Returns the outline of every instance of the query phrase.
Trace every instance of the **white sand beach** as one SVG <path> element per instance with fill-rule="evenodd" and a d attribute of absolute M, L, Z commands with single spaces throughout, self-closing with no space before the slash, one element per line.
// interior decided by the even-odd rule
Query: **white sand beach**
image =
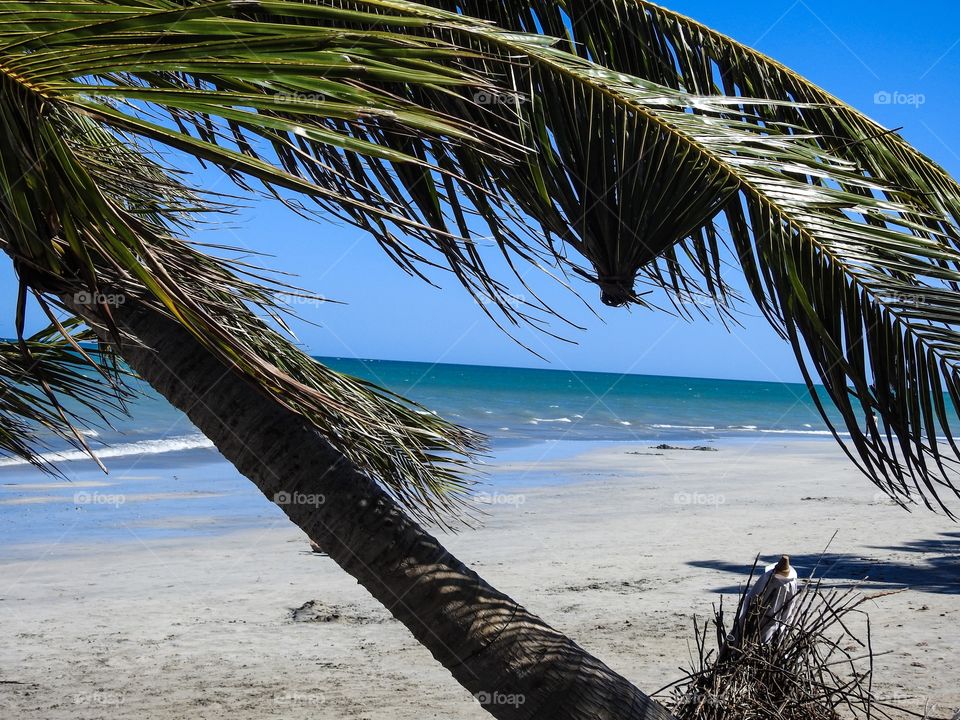
<path fill-rule="evenodd" d="M 539 613 L 648 692 L 669 683 L 689 661 L 693 615 L 708 617 L 721 589 L 734 590 L 757 552 L 767 557 L 789 552 L 802 575 L 837 531 L 823 566 L 825 576 L 842 585 L 870 575 L 865 592 L 907 588 L 870 604 L 878 692 L 920 711 L 927 705 L 933 717 L 950 717 L 960 705 L 960 526 L 920 508 L 910 514 L 880 498 L 832 442 L 791 442 L 717 443 L 718 452 L 656 451 L 645 445 L 617 445 L 538 465 L 531 451 L 529 482 L 561 475 L 570 482 L 517 491 L 489 487 L 488 521 L 482 528 L 447 537 L 444 542 L 492 583 Z M 0 568 L 0 717 L 29 720 L 94 719 L 298 718 L 396 720 L 488 718 L 477 703 L 361 588 L 328 559 L 311 552 L 302 533 L 283 519 L 261 528 L 193 538 L 139 540 L 133 527 L 122 541 L 85 543 L 74 533 L 68 541 L 6 548 Z M 172 518 L 168 522 L 216 526 L 218 518 Z M 524 472 L 523 463 L 515 463 L 505 471 Z"/>

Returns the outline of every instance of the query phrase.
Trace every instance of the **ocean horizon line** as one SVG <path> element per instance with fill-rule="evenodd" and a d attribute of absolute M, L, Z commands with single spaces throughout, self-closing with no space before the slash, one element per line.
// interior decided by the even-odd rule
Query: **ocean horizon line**
<path fill-rule="evenodd" d="M 608 370 L 599 370 L 513 365 L 399 359 L 333 355 L 309 353 L 310 357 L 321 362 L 330 360 L 366 363 L 404 363 L 433 366 L 493 369 L 582 374 L 624 377 L 651 378 L 661 378 L 675 380 L 708 381 L 764 384 L 798 386 L 806 389 L 807 385 L 802 381 L 747 378 L 733 378 L 709 376 L 677 375 L 662 373 L 648 373 L 624 372 Z M 823 389 L 823 384 L 815 383 L 814 387 Z"/>
<path fill-rule="evenodd" d="M 332 355 L 304 350 L 309 357 L 322 362 L 328 360 L 367 363 L 405 363 L 432 366 L 497 369 L 597 375 L 622 377 L 661 378 L 680 380 L 733 382 L 798 386 L 807 389 L 807 384 L 800 380 L 792 380 L 686 375 L 647 372 L 641 373 L 626 371 L 530 366 L 524 365 L 508 365 L 489 363 L 452 362 L 440 360 L 422 360 L 387 358 L 379 358 L 339 355 Z M 82 342 L 78 344 L 87 352 L 97 352 L 97 344 Z M 0 337 L 0 342 L 15 342 L 16 338 Z M 819 388 L 824 386 L 820 383 L 814 383 L 814 387 Z"/>

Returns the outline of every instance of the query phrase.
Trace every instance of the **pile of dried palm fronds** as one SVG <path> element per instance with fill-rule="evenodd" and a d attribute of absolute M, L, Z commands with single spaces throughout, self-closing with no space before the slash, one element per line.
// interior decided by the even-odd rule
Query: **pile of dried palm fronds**
<path fill-rule="evenodd" d="M 789 622 L 767 645 L 760 641 L 760 633 L 747 612 L 739 619 L 747 588 L 741 593 L 732 624 L 728 626 L 722 603 L 715 610 L 716 649 L 707 649 L 710 622 L 701 625 L 694 619 L 698 657 L 691 659 L 691 668 L 682 679 L 659 691 L 668 695 L 664 702 L 679 720 L 829 720 L 869 718 L 884 719 L 909 716 L 930 717 L 904 709 L 873 692 L 874 657 L 869 618 L 860 606 L 885 594 L 865 596 L 856 588 L 841 590 L 824 588 L 820 579 L 809 578 L 792 601 L 793 608 Z"/>

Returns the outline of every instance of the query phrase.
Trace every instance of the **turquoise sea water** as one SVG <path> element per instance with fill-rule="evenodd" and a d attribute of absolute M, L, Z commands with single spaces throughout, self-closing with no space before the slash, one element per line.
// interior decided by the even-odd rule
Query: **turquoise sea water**
<path fill-rule="evenodd" d="M 327 359 L 337 370 L 368 378 L 415 400 L 443 416 L 487 433 L 496 443 L 521 443 L 543 439 L 606 440 L 689 439 L 764 434 L 830 435 L 803 385 L 636 375 L 407 362 Z"/>
<path fill-rule="evenodd" d="M 491 482 L 507 487 L 531 480 L 496 472 L 496 459 L 515 460 L 568 456 L 597 443 L 622 441 L 710 443 L 720 440 L 759 440 L 791 437 L 830 437 L 803 385 L 455 365 L 322 358 L 333 368 L 371 380 L 418 402 L 431 411 L 489 435 L 494 456 Z M 52 454 L 69 482 L 54 479 L 14 459 L 0 459 L 0 544 L 24 546 L 69 541 L 95 542 L 195 535 L 286 522 L 279 509 L 264 500 L 253 485 L 239 475 L 179 413 L 150 392 L 132 406 L 132 418 L 116 429 L 92 427 L 85 432 L 111 474 L 105 475 L 79 453 L 52 446 Z M 562 482 L 568 478 L 537 476 L 537 482 Z"/>

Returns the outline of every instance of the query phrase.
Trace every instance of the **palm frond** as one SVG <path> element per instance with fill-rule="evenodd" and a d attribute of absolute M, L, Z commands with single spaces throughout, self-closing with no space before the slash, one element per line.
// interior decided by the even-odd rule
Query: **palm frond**
<path fill-rule="evenodd" d="M 125 339 L 112 318 L 118 303 L 143 303 L 176 319 L 222 360 L 317 426 L 334 445 L 394 493 L 414 513 L 439 519 L 456 510 L 471 479 L 464 472 L 465 460 L 482 446 L 478 436 L 360 380 L 341 375 L 313 361 L 251 311 L 256 308 L 283 326 L 275 285 L 265 284 L 237 265 L 208 255 L 181 239 L 196 214 L 222 209 L 158 163 L 133 139 L 138 135 L 214 163 L 243 183 L 252 177 L 273 192 L 296 191 L 346 213 L 359 224 L 374 223 L 389 237 L 388 222 L 460 254 L 464 245 L 438 222 L 421 224 L 416 203 L 398 202 L 382 191 L 383 182 L 363 163 L 403 163 L 428 176 L 435 171 L 424 158 L 360 139 L 363 129 L 385 122 L 399 135 L 481 143 L 486 132 L 454 125 L 446 117 L 397 98 L 385 88 L 402 73 L 405 81 L 470 89 L 487 85 L 474 74 L 451 72 L 436 62 L 449 57 L 452 46 L 387 32 L 357 36 L 306 28 L 301 32 L 243 17 L 248 8 L 234 3 L 202 3 L 187 9 L 165 2 L 116 3 L 0 3 L 0 44 L 3 121 L 8 132 L 2 143 L 0 237 L 24 284 L 37 290 L 40 303 L 52 316 L 56 307 L 83 314 L 121 344 Z M 435 188 L 422 190 L 421 201 L 436 205 Z M 279 3 L 290 13 L 310 8 L 300 3 Z M 212 58 L 210 35 L 225 38 Z M 48 398 L 52 412 L 60 412 L 54 391 Z"/>
<path fill-rule="evenodd" d="M 793 346 L 812 396 L 820 404 L 816 379 L 839 410 L 850 436 L 848 452 L 870 479 L 901 502 L 941 502 L 941 493 L 955 494 L 957 447 L 954 441 L 960 386 L 957 364 L 960 345 L 960 229 L 960 187 L 943 170 L 900 138 L 770 59 L 688 19 L 641 0 L 586 4 L 538 0 L 520 3 L 436 2 L 447 9 L 476 14 L 517 30 L 546 32 L 568 39 L 556 48 L 522 49 L 529 67 L 515 82 L 531 101 L 518 106 L 539 151 L 529 163 L 504 167 L 498 188 L 589 261 L 608 303 L 645 302 L 632 290 L 636 276 L 670 290 L 680 304 L 694 292 L 725 301 L 718 227 L 725 229 L 749 288 L 763 313 Z M 495 127 L 504 134 L 510 119 L 494 105 Z"/>
<path fill-rule="evenodd" d="M 36 116 L 149 139 L 211 162 L 242 185 L 257 181 L 297 209 L 290 193 L 306 195 L 371 232 L 402 267 L 417 274 L 433 261 L 395 233 L 401 232 L 432 249 L 472 292 L 503 298 L 504 282 L 488 274 L 477 240 L 485 236 L 513 262 L 550 263 L 599 283 L 607 304 L 643 303 L 634 279 L 667 289 L 682 312 L 689 297 L 714 298 L 725 312 L 729 295 L 722 260 L 721 226 L 762 311 L 797 350 L 812 391 L 816 374 L 845 419 L 853 456 L 870 478 L 902 501 L 938 499 L 953 483 L 955 405 L 958 400 L 958 187 L 944 172 L 892 134 L 755 52 L 646 2 L 600 3 L 579 13 L 564 3 L 447 4 L 447 11 L 398 0 L 221 3 L 116 2 L 100 17 L 101 3 L 6 3 L 9 23 L 0 23 L 4 90 L 26 98 L 8 120 L 28 148 L 62 148 L 52 130 L 39 141 L 28 120 Z M 111 206 L 97 218 L 72 206 L 85 236 L 64 224 L 51 235 L 65 240 L 16 250 L 23 271 L 95 281 L 108 258 L 118 272 L 110 279 L 153 298 L 188 327 L 208 332 L 210 345 L 261 382 L 289 374 L 276 357 L 264 365 L 264 344 L 239 345 L 213 319 L 234 318 L 237 310 L 164 271 L 165 230 L 181 213 L 164 213 L 147 231 Z M 53 185 L 59 194 L 35 205 L 49 210 L 103 182 L 77 149 Z M 485 13 L 514 29 L 568 35 L 570 54 L 546 37 L 507 31 L 462 14 Z M 11 208 L 22 237 L 48 237 Z M 270 294 L 246 285 L 236 296 L 254 304 Z M 284 396 L 294 406 L 307 395 L 293 382 Z M 211 284 L 219 292 L 237 285 L 233 274 Z M 92 241 L 90 227 L 102 232 L 106 216 L 107 240 Z M 54 60 L 64 53 L 76 59 L 62 71 Z M 175 192 L 178 209 L 199 203 Z M 31 217 L 36 226 L 48 222 L 48 212 Z"/>
<path fill-rule="evenodd" d="M 662 49 L 663 58 L 646 61 L 662 70 L 657 83 L 591 62 L 598 49 L 577 57 L 555 47 L 525 43 L 526 35 L 506 36 L 475 29 L 489 45 L 477 69 L 498 72 L 488 59 L 494 52 L 522 59 L 509 75 L 514 94 L 487 105 L 460 103 L 457 114 L 538 151 L 525 162 L 482 166 L 471 147 L 453 148 L 461 165 L 482 167 L 488 184 L 592 265 L 593 273 L 577 266 L 562 247 L 550 246 L 557 259 L 598 283 L 609 305 L 643 301 L 632 289 L 637 274 L 672 291 L 679 302 L 697 293 L 725 302 L 718 224 L 725 224 L 734 254 L 762 311 L 795 349 L 814 399 L 821 401 L 813 376 L 817 376 L 844 419 L 852 457 L 872 480 L 901 502 L 939 501 L 942 490 L 954 495 L 956 449 L 952 440 L 960 388 L 956 350 L 960 345 L 958 230 L 951 210 L 960 194 L 945 173 L 900 140 L 829 96 L 743 80 L 743 89 L 764 91 L 757 97 L 744 97 L 736 81 L 724 93 L 708 81 L 749 62 L 762 65 L 756 54 L 735 58 L 715 72 L 710 63 L 696 75 L 690 47 Z M 520 8 L 511 27 L 565 34 L 569 17 L 552 4 L 553 23 Z M 600 3 L 594 11 L 610 13 L 595 40 L 623 37 L 612 11 L 623 3 Z M 502 21 L 502 6 L 454 6 Z M 579 20 L 571 9 L 568 23 L 576 30 Z M 669 72 L 662 67 L 666 57 L 675 58 Z M 423 89 L 411 88 L 411 97 L 423 98 Z"/>
<path fill-rule="evenodd" d="M 109 352 L 116 352 L 126 340 L 111 318 L 121 304 L 142 303 L 177 319 L 209 349 L 279 401 L 307 418 L 350 458 L 388 488 L 416 514 L 443 520 L 456 512 L 471 481 L 463 472 L 465 458 L 481 447 L 479 437 L 365 382 L 330 370 L 303 353 L 251 309 L 282 323 L 280 298 L 291 289 L 286 284 L 251 279 L 241 267 L 206 254 L 168 231 L 174 220 L 184 225 L 183 209 L 201 206 L 191 191 L 130 144 L 123 144 L 88 118 L 68 112 L 46 116 L 42 136 L 48 144 L 37 149 L 47 157 L 19 184 L 7 174 L 1 181 L 16 191 L 8 196 L 25 201 L 38 222 L 55 220 L 59 232 L 51 234 L 49 225 L 30 236 L 19 227 L 7 227 L 6 239 L 29 240 L 21 245 L 4 242 L 25 282 L 39 289 L 37 299 L 52 318 L 57 309 L 83 313 L 85 319 L 102 326 L 112 339 Z M 49 420 L 61 412 L 59 396 L 75 397 L 81 384 L 72 390 L 67 377 L 45 395 Z M 28 253 L 34 247 L 51 255 L 60 265 Z M 13 215 L 9 207 L 3 216 L 8 222 Z M 30 196 L 24 186 L 40 190 Z"/>
<path fill-rule="evenodd" d="M 124 403 L 131 397 L 125 386 L 123 371 L 114 365 L 110 356 L 89 345 L 97 339 L 91 331 L 83 331 L 77 318 L 58 323 L 28 338 L 0 341 L 0 454 L 18 457 L 44 470 L 53 471 L 53 466 L 43 460 L 42 452 L 54 437 L 65 439 L 76 447 L 91 452 L 77 426 L 92 421 L 106 424 L 124 412 Z"/>
<path fill-rule="evenodd" d="M 751 108 L 755 116 L 802 134 L 831 155 L 853 162 L 867 174 L 885 180 L 898 202 L 919 208 L 922 222 L 957 242 L 955 228 L 960 222 L 960 185 L 941 167 L 906 142 L 899 134 L 886 128 L 772 58 L 690 18 L 647 0 L 610 0 L 585 4 L 572 0 L 507 0 L 493 4 L 475 0 L 431 0 L 428 4 L 495 22 L 498 26 L 524 32 L 543 33 L 563 40 L 557 47 L 603 67 L 694 95 L 767 99 L 775 102 Z M 712 243 L 702 244 L 710 227 L 706 225 L 681 243 L 693 257 L 715 260 Z M 596 244 L 597 238 L 587 238 L 587 246 Z M 629 229 L 619 237 L 630 237 Z M 704 273 L 699 264 L 694 272 Z"/>
<path fill-rule="evenodd" d="M 221 169 L 245 189 L 259 187 L 299 212 L 307 211 L 291 194 L 309 197 L 323 210 L 370 232 L 405 271 L 425 278 L 422 268 L 448 267 L 471 292 L 492 300 L 512 321 L 526 317 L 525 306 L 507 299 L 504 286 L 490 277 L 474 244 L 478 232 L 522 254 L 528 238 L 520 240 L 498 200 L 474 186 L 475 168 L 451 165 L 450 146 L 468 145 L 488 162 L 499 164 L 523 153 L 523 147 L 447 113 L 455 99 L 482 91 L 501 92 L 486 76 L 468 68 L 466 61 L 482 52 L 482 43 L 466 30 L 488 25 L 410 3 L 373 2 L 344 8 L 337 2 L 175 2 L 164 0 L 104 4 L 95 0 L 65 2 L 1 3 L 0 8 L 0 46 L 6 89 L 90 118 L 105 128 L 176 149 Z M 414 86 L 431 92 L 430 105 L 405 97 Z M 467 205 L 460 196 L 484 200 Z M 499 67 L 513 63 L 501 57 Z"/>

